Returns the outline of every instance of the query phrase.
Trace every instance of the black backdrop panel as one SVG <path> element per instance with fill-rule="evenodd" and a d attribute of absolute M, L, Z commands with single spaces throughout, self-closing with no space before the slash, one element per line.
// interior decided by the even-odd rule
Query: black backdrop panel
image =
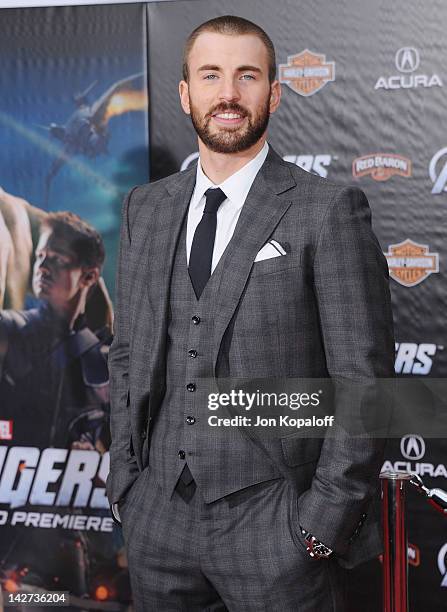
<path fill-rule="evenodd" d="M 366 192 L 372 208 L 374 227 L 389 262 L 396 335 L 396 372 L 403 376 L 445 377 L 447 372 L 446 330 L 447 290 L 445 271 L 447 193 L 445 189 L 447 175 L 447 138 L 442 128 L 447 100 L 447 69 L 444 61 L 447 54 L 447 6 L 440 1 L 374 2 L 351 0 L 341 2 L 281 0 L 265 1 L 198 0 L 193 2 L 152 3 L 148 7 L 151 102 L 151 168 L 155 179 L 179 170 L 197 150 L 196 137 L 188 117 L 182 113 L 178 97 L 183 43 L 189 33 L 199 24 L 217 15 L 234 14 L 251 19 L 265 29 L 275 44 L 278 65 L 294 62 L 299 66 L 301 53 L 308 49 L 328 72 L 333 61 L 335 78 L 310 95 L 300 95 L 306 85 L 300 78 L 291 87 L 284 82 L 281 106 L 270 121 L 269 141 L 279 154 L 311 171 L 338 182 L 356 184 Z M 410 570 L 412 611 L 439 610 L 446 609 L 444 577 L 447 554 L 446 523 L 420 497 L 410 494 L 408 499 L 412 566 Z M 426 440 L 424 454 L 417 460 L 402 455 L 400 438 L 390 441 L 386 467 L 423 471 L 428 487 L 447 487 L 446 472 L 437 467 L 445 461 L 447 445 L 441 430 L 438 439 Z M 355 571 L 351 582 L 351 610 L 380 610 L 380 567 L 377 561 Z M 361 604 L 355 599 L 363 592 Z M 311 92 L 319 83 L 310 83 Z"/>

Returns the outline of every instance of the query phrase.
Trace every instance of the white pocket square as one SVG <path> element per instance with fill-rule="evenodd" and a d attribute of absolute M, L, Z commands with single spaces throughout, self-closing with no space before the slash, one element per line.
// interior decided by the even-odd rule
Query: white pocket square
<path fill-rule="evenodd" d="M 286 252 L 282 246 L 275 240 L 271 240 L 263 246 L 257 254 L 253 262 L 257 262 L 272 258 L 286 255 Z"/>

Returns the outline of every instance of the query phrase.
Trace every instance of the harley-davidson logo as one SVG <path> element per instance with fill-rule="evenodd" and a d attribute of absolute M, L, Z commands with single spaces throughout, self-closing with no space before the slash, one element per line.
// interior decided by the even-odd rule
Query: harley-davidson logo
<path fill-rule="evenodd" d="M 410 177 L 412 173 L 412 165 L 410 159 L 396 154 L 376 153 L 359 157 L 353 160 L 352 167 L 352 173 L 355 178 L 360 178 L 369 175 L 376 181 L 386 181 L 396 174 L 405 177 Z"/>
<path fill-rule="evenodd" d="M 0 420 L 0 440 L 12 440 L 13 426 L 13 421 L 11 420 Z"/>
<path fill-rule="evenodd" d="M 335 62 L 326 62 L 326 56 L 323 54 L 317 54 L 306 49 L 296 55 L 288 56 L 288 64 L 279 64 L 279 82 L 285 84 L 298 94 L 304 96 L 310 96 L 314 94 L 324 87 L 327 83 L 335 81 Z"/>
<path fill-rule="evenodd" d="M 427 245 L 419 244 L 409 239 L 397 244 L 389 245 L 387 253 L 384 253 L 387 259 L 391 278 L 403 285 L 409 287 L 415 286 L 427 278 L 430 274 L 439 272 L 439 253 L 430 253 Z"/>

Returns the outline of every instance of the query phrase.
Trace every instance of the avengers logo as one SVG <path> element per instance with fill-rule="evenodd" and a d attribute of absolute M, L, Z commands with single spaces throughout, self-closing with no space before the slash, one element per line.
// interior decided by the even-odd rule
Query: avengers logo
<path fill-rule="evenodd" d="M 425 454 L 425 444 L 424 440 L 421 435 L 414 434 L 410 434 L 405 436 L 401 439 L 400 448 L 401 453 L 403 457 L 409 460 L 418 460 L 422 458 Z"/>
<path fill-rule="evenodd" d="M 283 156 L 284 160 L 295 164 L 306 171 L 320 176 L 326 178 L 328 174 L 327 168 L 331 165 L 332 161 L 338 159 L 338 157 L 328 154 L 308 155 L 309 154 L 299 155 L 294 154 L 292 155 L 287 155 Z M 187 168 L 199 158 L 199 152 L 194 152 L 187 156 L 181 164 L 180 171 L 186 170 Z"/>
<path fill-rule="evenodd" d="M 284 160 L 295 164 L 307 172 L 315 174 L 324 178 L 326 178 L 328 173 L 327 169 L 330 165 L 333 159 L 338 159 L 328 154 L 321 154 L 319 155 L 285 155 L 283 158 Z"/>
<path fill-rule="evenodd" d="M 431 357 L 435 356 L 438 350 L 442 351 L 445 348 L 441 345 L 437 345 L 432 343 L 412 343 L 404 342 L 402 343 L 395 343 L 396 354 L 395 363 L 395 372 L 398 374 L 409 375 L 427 375 L 431 372 L 433 361 Z"/>
<path fill-rule="evenodd" d="M 180 171 L 186 170 L 189 166 L 199 158 L 199 152 L 194 152 L 186 157 L 182 163 L 180 169 Z"/>
<path fill-rule="evenodd" d="M 440 586 L 443 587 L 447 587 L 447 570 L 446 566 L 447 546 L 446 542 L 441 548 L 438 553 L 437 562 L 439 571 L 442 577 L 442 580 Z"/>
<path fill-rule="evenodd" d="M 48 448 L 41 450 L 35 447 L 22 447 L 14 446 L 9 448 L 0 445 L 0 504 L 7 504 L 13 509 L 29 503 L 34 505 L 87 507 L 94 508 L 109 508 L 105 492 L 104 484 L 108 476 L 110 463 L 108 451 L 101 456 L 96 450 L 71 450 L 55 448 Z"/>
<path fill-rule="evenodd" d="M 437 195 L 447 191 L 447 147 L 439 150 L 432 158 L 429 165 L 429 175 L 434 185 L 430 193 Z"/>
<path fill-rule="evenodd" d="M 327 83 L 335 81 L 335 62 L 326 62 L 326 56 L 323 54 L 317 54 L 306 49 L 299 53 L 299 54 L 288 56 L 286 64 L 279 64 L 279 82 L 285 84 L 297 94 L 307 97 L 316 93 L 322 89 Z"/>

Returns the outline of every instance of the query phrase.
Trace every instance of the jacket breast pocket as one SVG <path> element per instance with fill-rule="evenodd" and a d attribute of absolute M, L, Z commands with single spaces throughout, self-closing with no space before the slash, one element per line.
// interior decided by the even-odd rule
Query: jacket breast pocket
<path fill-rule="evenodd" d="M 251 275 L 252 278 L 258 276 L 266 274 L 271 274 L 289 269 L 300 267 L 302 265 L 301 258 L 301 253 L 297 254 L 288 254 L 259 261 L 253 263 Z"/>
<path fill-rule="evenodd" d="M 308 463 L 318 461 L 321 451 L 322 439 L 318 438 L 307 438 L 300 436 L 293 435 L 281 438 L 282 453 L 285 463 L 290 467 L 294 467 Z"/>

